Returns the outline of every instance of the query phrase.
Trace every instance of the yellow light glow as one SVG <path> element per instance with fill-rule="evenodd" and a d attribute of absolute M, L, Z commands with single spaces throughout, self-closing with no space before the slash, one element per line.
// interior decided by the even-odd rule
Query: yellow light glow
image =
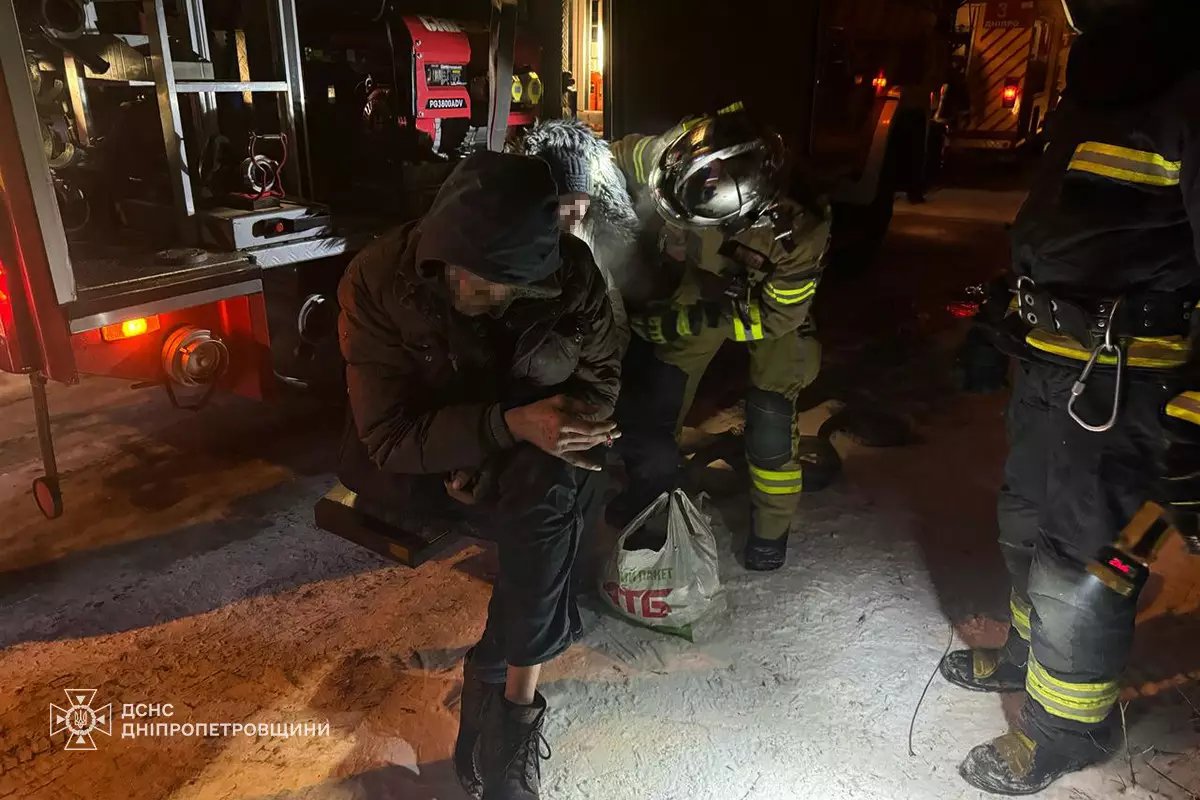
<path fill-rule="evenodd" d="M 144 318 L 137 318 L 124 321 L 121 324 L 121 332 L 122 336 L 127 338 L 141 335 L 147 332 L 149 328 L 148 320 Z"/>

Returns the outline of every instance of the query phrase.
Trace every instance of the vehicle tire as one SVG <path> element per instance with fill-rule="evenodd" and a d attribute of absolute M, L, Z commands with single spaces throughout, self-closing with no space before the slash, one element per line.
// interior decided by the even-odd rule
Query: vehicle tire
<path fill-rule="evenodd" d="M 57 480 L 44 476 L 40 476 L 32 482 L 32 491 L 35 503 L 43 515 L 50 520 L 56 519 L 63 514 L 63 504 L 61 490 Z"/>

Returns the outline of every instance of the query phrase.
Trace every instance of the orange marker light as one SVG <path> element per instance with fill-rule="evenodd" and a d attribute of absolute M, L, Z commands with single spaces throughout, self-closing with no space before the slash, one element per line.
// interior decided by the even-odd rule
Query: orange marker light
<path fill-rule="evenodd" d="M 121 323 L 121 332 L 123 336 L 127 338 L 147 333 L 149 325 L 145 318 L 135 318 L 137 319 L 127 320 Z"/>
<path fill-rule="evenodd" d="M 128 319 L 121 322 L 101 327 L 101 336 L 104 341 L 113 342 L 137 337 L 158 329 L 160 325 L 158 316 Z"/>

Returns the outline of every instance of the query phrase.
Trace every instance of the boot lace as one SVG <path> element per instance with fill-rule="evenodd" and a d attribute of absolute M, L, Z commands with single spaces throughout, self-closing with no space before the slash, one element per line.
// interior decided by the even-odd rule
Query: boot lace
<path fill-rule="evenodd" d="M 542 733 L 540 725 L 532 728 L 526 737 L 517 748 L 510 765 L 510 774 L 519 774 L 526 785 L 530 787 L 535 787 L 540 783 L 541 771 L 541 761 L 551 759 L 552 751 L 548 741 Z"/>

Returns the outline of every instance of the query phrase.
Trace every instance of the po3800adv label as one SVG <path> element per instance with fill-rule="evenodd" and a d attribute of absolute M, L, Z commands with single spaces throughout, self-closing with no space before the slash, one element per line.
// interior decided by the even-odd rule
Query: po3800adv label
<path fill-rule="evenodd" d="M 432 98 L 427 101 L 427 109 L 434 110 L 453 109 L 466 108 L 466 98 Z"/>

